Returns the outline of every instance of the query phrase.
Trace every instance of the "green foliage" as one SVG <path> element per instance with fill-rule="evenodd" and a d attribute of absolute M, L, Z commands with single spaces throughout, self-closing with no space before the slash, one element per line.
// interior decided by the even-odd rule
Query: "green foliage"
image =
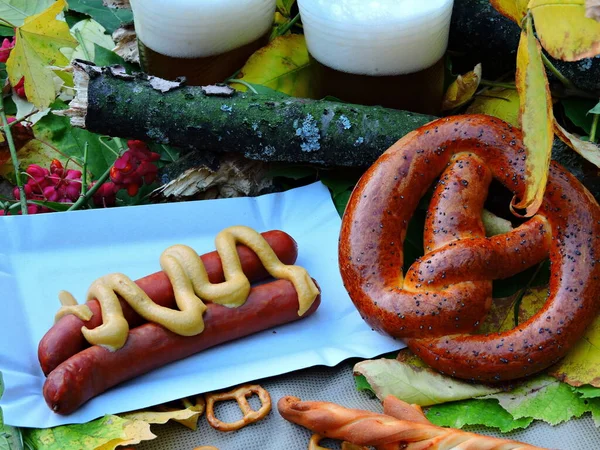
<path fill-rule="evenodd" d="M 86 14 L 101 24 L 106 29 L 108 33 L 111 33 L 121 26 L 133 21 L 133 12 L 129 9 L 120 9 L 108 8 L 104 6 L 102 0 L 69 0 L 69 8 L 80 13 Z"/>
<path fill-rule="evenodd" d="M 0 18 L 8 22 L 13 25 L 18 27 L 22 25 L 27 17 L 40 13 L 50 6 L 55 0 L 0 0 Z"/>

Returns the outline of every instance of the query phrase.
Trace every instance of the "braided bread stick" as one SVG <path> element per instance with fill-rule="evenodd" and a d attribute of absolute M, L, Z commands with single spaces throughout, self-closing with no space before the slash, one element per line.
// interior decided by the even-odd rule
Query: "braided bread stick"
<path fill-rule="evenodd" d="M 484 436 L 455 429 L 438 427 L 427 421 L 419 410 L 389 395 L 384 401 L 385 415 L 363 410 L 345 408 L 334 403 L 313 401 L 302 401 L 297 397 L 288 396 L 279 400 L 278 407 L 280 414 L 287 420 L 304 427 L 327 438 L 344 440 L 357 445 L 372 446 L 379 450 L 495 450 L 544 450 L 540 448 L 515 441 Z M 398 414 L 402 417 L 394 417 L 388 414 Z"/>

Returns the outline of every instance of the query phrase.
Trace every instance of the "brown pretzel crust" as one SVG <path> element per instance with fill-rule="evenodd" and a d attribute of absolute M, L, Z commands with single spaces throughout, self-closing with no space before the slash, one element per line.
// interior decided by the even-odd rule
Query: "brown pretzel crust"
<path fill-rule="evenodd" d="M 345 408 L 334 403 L 303 401 L 295 397 L 288 396 L 279 400 L 278 407 L 280 414 L 287 420 L 304 427 L 324 437 L 347 441 L 357 445 L 372 446 L 379 450 L 425 450 L 449 450 L 458 447 L 465 450 L 540 450 L 540 448 L 514 441 L 483 436 L 454 429 L 438 427 L 428 423 L 419 423 L 388 415 L 361 410 Z M 411 406 L 390 396 L 384 402 L 385 413 L 403 411 Z"/>
<path fill-rule="evenodd" d="M 392 147 L 366 172 L 353 192 L 343 219 L 339 247 L 339 263 L 345 286 L 362 317 L 374 328 L 396 337 L 408 338 L 409 347 L 434 368 L 457 377 L 490 381 L 520 378 L 544 369 L 560 359 L 583 334 L 599 311 L 600 277 L 600 208 L 589 192 L 570 174 L 555 162 L 551 163 L 548 182 L 542 206 L 534 219 L 511 234 L 493 238 L 473 237 L 473 232 L 480 232 L 479 226 L 472 218 L 454 219 L 463 204 L 466 176 L 475 177 L 464 162 L 479 161 L 518 198 L 522 197 L 525 186 L 525 154 L 520 131 L 495 118 L 474 115 L 445 118 L 433 122 L 407 135 Z M 545 306 L 527 322 L 508 332 L 483 336 L 465 334 L 473 331 L 486 312 L 484 294 L 476 288 L 479 283 L 508 276 L 543 259 L 548 252 L 550 257 L 552 273 L 549 297 Z M 447 175 L 455 174 L 448 191 L 439 186 L 436 191 L 442 198 L 434 200 L 425 235 L 426 254 L 409 272 L 406 280 L 402 277 L 403 243 L 407 225 L 422 195 L 449 164 Z M 436 202 L 443 203 L 450 213 L 436 216 Z M 488 194 L 480 180 L 476 190 L 483 199 Z M 432 236 L 451 235 L 453 240 L 437 242 Z M 470 204 L 484 202 L 475 195 Z M 487 267 L 488 262 L 502 268 Z M 444 279 L 451 273 L 452 282 Z"/>

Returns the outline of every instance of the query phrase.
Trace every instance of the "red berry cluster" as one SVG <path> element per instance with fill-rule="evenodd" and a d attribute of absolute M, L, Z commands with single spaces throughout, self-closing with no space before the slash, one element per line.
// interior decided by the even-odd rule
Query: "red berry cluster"
<path fill-rule="evenodd" d="M 6 63 L 15 44 L 15 39 L 11 37 L 12 38 L 4 38 L 0 47 L 0 62 Z M 13 88 L 15 92 L 18 96 L 22 98 L 26 98 L 24 84 L 25 80 L 23 76 L 19 81 Z"/>
<path fill-rule="evenodd" d="M 68 169 L 64 168 L 60 161 L 53 159 L 50 165 L 50 170 L 35 164 L 30 165 L 26 170 L 28 176 L 28 180 L 24 187 L 25 195 L 28 200 L 34 200 L 42 202 L 46 201 L 64 203 L 73 203 L 78 199 L 81 193 L 82 182 L 81 181 L 81 171 Z M 49 208 L 39 205 L 28 205 L 28 210 L 29 214 L 49 212 Z M 19 190 L 15 186 L 13 193 L 15 199 L 20 200 L 20 195 Z M 5 215 L 1 211 L 0 215 Z"/>
<path fill-rule="evenodd" d="M 140 188 L 143 184 L 151 184 L 157 179 L 158 169 L 154 162 L 160 160 L 160 155 L 151 151 L 144 142 L 137 140 L 130 140 L 128 143 L 128 150 L 120 157 L 115 162 L 110 171 L 110 177 L 117 191 L 125 188 L 130 196 L 135 196 Z"/>

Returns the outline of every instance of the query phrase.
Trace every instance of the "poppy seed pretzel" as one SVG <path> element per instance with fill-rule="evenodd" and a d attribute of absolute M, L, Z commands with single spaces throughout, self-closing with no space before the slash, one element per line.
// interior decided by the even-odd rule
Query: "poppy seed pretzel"
<path fill-rule="evenodd" d="M 533 218 L 508 234 L 485 238 L 480 216 L 492 176 L 514 193 L 515 199 L 523 198 L 526 174 L 526 156 L 520 131 L 497 119 L 480 114 L 439 119 L 405 136 L 382 155 L 360 180 L 351 197 L 343 218 L 339 246 L 339 264 L 344 284 L 360 314 L 373 328 L 393 336 L 407 339 L 408 347 L 433 368 L 456 377 L 484 381 L 496 381 L 520 378 L 543 370 L 563 357 L 597 315 L 600 305 L 600 208 L 591 194 L 569 173 L 557 163 L 551 162 L 546 190 L 540 210 Z M 551 264 L 550 294 L 544 307 L 528 321 L 507 332 L 484 335 L 470 335 L 484 318 L 491 303 L 491 280 L 506 278 L 538 263 L 549 255 Z M 429 208 L 424 234 L 425 255 L 413 264 L 404 278 L 402 273 L 403 245 L 408 223 L 421 198 L 442 173 Z"/>

